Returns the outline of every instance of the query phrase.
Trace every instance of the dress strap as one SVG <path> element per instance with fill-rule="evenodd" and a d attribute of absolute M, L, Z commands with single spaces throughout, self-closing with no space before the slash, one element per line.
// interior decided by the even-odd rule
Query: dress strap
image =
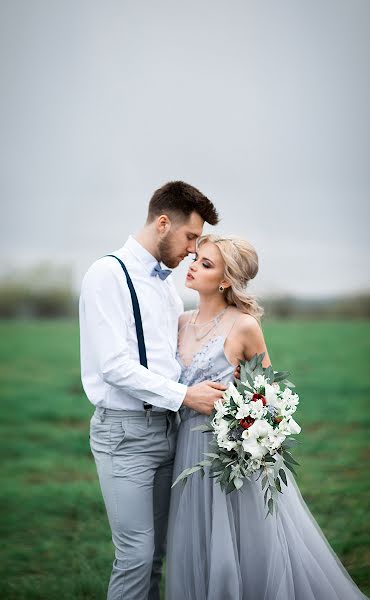
<path fill-rule="evenodd" d="M 231 325 L 228 330 L 224 337 L 225 337 L 225 341 L 227 339 L 231 332 L 236 322 L 240 317 L 241 316 L 239 313 L 231 323 Z"/>

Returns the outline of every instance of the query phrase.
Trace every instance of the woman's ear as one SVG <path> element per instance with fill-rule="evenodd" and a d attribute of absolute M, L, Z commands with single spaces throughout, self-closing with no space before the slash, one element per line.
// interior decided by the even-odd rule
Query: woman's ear
<path fill-rule="evenodd" d="M 231 287 L 231 283 L 226 279 L 223 279 L 220 283 L 221 286 L 225 289 L 226 289 Z"/>

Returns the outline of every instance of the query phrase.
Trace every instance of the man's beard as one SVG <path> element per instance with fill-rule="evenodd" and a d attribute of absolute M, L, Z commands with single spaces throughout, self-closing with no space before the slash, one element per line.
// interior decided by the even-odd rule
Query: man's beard
<path fill-rule="evenodd" d="M 178 254 L 176 256 L 176 247 L 175 234 L 169 232 L 159 243 L 158 247 L 161 261 L 168 267 L 172 269 L 177 267 L 181 261 Z"/>

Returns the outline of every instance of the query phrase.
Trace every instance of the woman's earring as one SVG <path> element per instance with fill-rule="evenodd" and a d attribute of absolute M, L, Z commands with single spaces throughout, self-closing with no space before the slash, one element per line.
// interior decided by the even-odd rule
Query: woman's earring
<path fill-rule="evenodd" d="M 222 293 L 223 293 L 225 288 L 221 285 L 219 287 L 219 292 Z"/>

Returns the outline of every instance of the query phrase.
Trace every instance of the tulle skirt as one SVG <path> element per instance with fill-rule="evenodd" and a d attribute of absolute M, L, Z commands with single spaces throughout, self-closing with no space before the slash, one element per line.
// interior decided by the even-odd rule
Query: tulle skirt
<path fill-rule="evenodd" d="M 261 480 L 246 481 L 240 491 L 225 495 L 214 479 L 195 473 L 190 477 L 185 485 L 181 482 L 172 489 L 167 548 L 166 600 L 357 600 L 366 598 L 350 577 L 331 548 L 304 501 L 292 475 L 288 474 L 288 486 L 283 486 L 283 494 L 279 494 L 279 509 L 265 519 L 266 511 L 264 506 Z M 200 415 L 182 422 L 179 432 L 174 470 L 174 479 L 186 468 L 203 459 L 208 447 L 209 435 L 191 429 L 206 419 Z"/>

